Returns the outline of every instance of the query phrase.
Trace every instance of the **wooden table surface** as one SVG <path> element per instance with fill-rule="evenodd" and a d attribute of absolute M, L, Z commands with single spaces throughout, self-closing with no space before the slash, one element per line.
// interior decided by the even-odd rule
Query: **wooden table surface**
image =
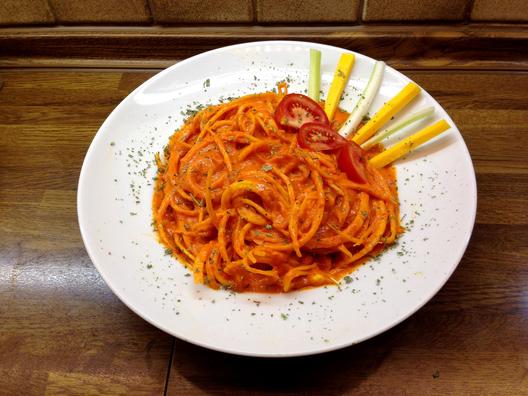
<path fill-rule="evenodd" d="M 110 111 L 134 88 L 159 70 L 26 68 L 0 70 L 0 148 L 0 395 L 110 394 L 187 395 L 218 394 L 294 394 L 451 395 L 528 395 L 528 71 L 401 70 L 431 93 L 444 106 L 459 127 L 470 150 L 477 171 L 478 195 L 477 221 L 469 247 L 456 272 L 441 291 L 421 310 L 388 332 L 353 347 L 317 356 L 279 360 L 239 357 L 206 350 L 171 337 L 138 317 L 114 296 L 92 264 L 81 241 L 76 212 L 76 188 L 84 155 L 98 128 Z"/>

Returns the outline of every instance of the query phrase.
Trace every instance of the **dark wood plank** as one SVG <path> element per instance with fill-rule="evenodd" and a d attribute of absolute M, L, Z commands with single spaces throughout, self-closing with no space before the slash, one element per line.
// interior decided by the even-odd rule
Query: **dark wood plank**
<path fill-rule="evenodd" d="M 148 324 L 125 307 L 111 292 L 93 266 L 83 246 L 78 228 L 76 210 L 76 188 L 81 164 L 89 144 L 104 118 L 132 87 L 120 89 L 123 73 L 25 73 L 0 71 L 0 79 L 6 83 L 0 94 L 0 263 L 0 395 L 79 394 L 163 394 L 173 338 Z"/>
<path fill-rule="evenodd" d="M 528 72 L 473 72 L 469 74 L 461 71 L 442 72 L 404 71 L 404 73 L 421 85 L 447 110 L 460 130 L 467 144 L 478 174 L 483 173 L 503 174 L 508 173 L 527 174 L 527 147 L 518 143 L 526 140 L 528 116 L 528 99 L 525 93 L 528 89 Z"/>
<path fill-rule="evenodd" d="M 504 225 L 476 224 L 470 244 L 460 266 L 449 281 L 433 300 L 421 310 L 428 312 L 454 312 L 462 315 L 469 314 L 496 315 L 513 318 L 517 317 L 519 328 L 526 330 L 528 317 L 526 315 L 528 292 L 525 285 L 528 281 L 528 246 L 524 240 L 528 232 L 527 222 L 521 225 Z M 524 345 L 519 343 L 519 348 Z M 501 337 L 502 333 L 496 336 Z"/>
<path fill-rule="evenodd" d="M 528 30 L 525 25 L 460 25 L 456 26 L 436 25 L 403 26 L 399 25 L 361 25 L 357 26 L 283 27 L 259 26 L 191 27 L 121 27 L 98 27 L 82 28 L 56 27 L 44 29 L 19 28 L 0 29 L 0 66 L 17 67 L 103 67 L 166 67 L 174 62 L 208 50 L 228 45 L 261 40 L 297 40 L 318 42 L 354 50 L 377 59 L 383 59 L 396 68 L 434 69 L 486 69 L 525 70 L 528 62 Z"/>

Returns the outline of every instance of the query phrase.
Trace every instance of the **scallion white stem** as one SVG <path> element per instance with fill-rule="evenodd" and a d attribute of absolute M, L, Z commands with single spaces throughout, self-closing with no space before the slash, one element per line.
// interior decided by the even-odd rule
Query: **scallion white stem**
<path fill-rule="evenodd" d="M 385 65 L 383 61 L 376 61 L 368 82 L 357 103 L 350 115 L 339 131 L 340 135 L 347 137 L 355 130 L 366 114 L 371 106 L 372 102 L 378 91 L 382 81 Z"/>
<path fill-rule="evenodd" d="M 320 92 L 321 74 L 320 70 L 321 60 L 321 51 L 314 49 L 310 49 L 310 68 L 309 79 L 308 96 L 314 100 L 314 101 L 318 102 L 320 98 Z"/>
<path fill-rule="evenodd" d="M 393 126 L 382 131 L 371 138 L 361 145 L 362 148 L 366 150 L 403 128 L 415 123 L 430 116 L 434 114 L 434 107 L 429 107 L 412 114 L 403 120 L 397 123 Z"/>

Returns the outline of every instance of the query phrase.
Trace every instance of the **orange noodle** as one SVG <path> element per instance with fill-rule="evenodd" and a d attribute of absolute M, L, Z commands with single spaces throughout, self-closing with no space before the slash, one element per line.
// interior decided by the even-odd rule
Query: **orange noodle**
<path fill-rule="evenodd" d="M 249 95 L 222 104 L 210 106 L 198 112 L 171 136 L 164 155 L 156 157 L 158 169 L 153 200 L 153 217 L 160 241 L 176 255 L 193 274 L 195 282 L 205 284 L 215 289 L 221 287 L 240 292 L 286 292 L 302 288 L 336 283 L 363 261 L 379 252 L 402 232 L 399 222 L 399 209 L 394 168 L 375 169 L 367 166 L 368 181 L 364 185 L 353 182 L 338 168 L 335 154 L 311 151 L 298 147 L 296 134 L 279 127 L 273 117 L 275 109 L 288 90 L 283 83 L 277 93 L 271 92 Z M 338 124 L 346 120 L 346 113 L 339 111 L 334 122 Z M 366 153 L 368 158 L 380 151 L 380 147 L 375 147 Z"/>

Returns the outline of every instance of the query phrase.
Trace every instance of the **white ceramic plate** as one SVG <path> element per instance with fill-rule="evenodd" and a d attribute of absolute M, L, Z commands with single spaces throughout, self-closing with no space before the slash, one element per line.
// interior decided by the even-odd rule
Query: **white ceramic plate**
<path fill-rule="evenodd" d="M 337 349 L 363 341 L 394 326 L 416 311 L 437 293 L 458 265 L 471 235 L 476 211 L 476 182 L 469 153 L 456 126 L 439 104 L 426 91 L 399 116 L 433 104 L 436 109 L 435 119 L 445 118 L 453 127 L 448 132 L 397 163 L 402 222 L 408 228 L 394 248 L 387 251 L 378 260 L 367 262 L 338 287 L 331 286 L 286 294 L 235 294 L 195 285 L 184 267 L 173 258 L 164 254 L 164 249 L 157 241 L 151 227 L 151 203 L 154 153 L 162 151 L 170 135 L 182 124 L 186 110 L 227 97 L 269 90 L 280 80 L 288 79 L 290 92 L 306 92 L 310 47 L 322 50 L 322 89 L 326 93 L 342 49 L 313 43 L 269 41 L 231 46 L 204 53 L 172 66 L 145 82 L 117 106 L 100 128 L 87 153 L 80 176 L 78 192 L 78 217 L 85 246 L 95 266 L 114 293 L 136 313 L 157 327 L 179 338 L 211 349 L 243 355 L 277 357 L 313 354 Z M 356 53 L 356 59 L 341 107 L 350 111 L 367 82 L 374 60 Z M 411 80 L 387 66 L 380 91 L 371 109 L 372 113 Z"/>

